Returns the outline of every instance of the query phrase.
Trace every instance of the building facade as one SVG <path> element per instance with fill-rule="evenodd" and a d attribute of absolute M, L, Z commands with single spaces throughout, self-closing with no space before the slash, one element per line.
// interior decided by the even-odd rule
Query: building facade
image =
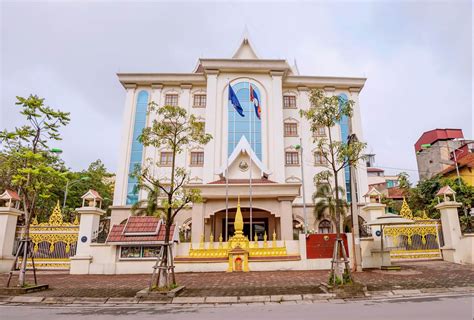
<path fill-rule="evenodd" d="M 307 76 L 299 75 L 297 68 L 291 66 L 284 60 L 259 58 L 248 39 L 244 38 L 232 58 L 216 59 L 200 59 L 192 73 L 120 73 L 118 77 L 126 92 L 119 163 L 117 171 L 111 221 L 112 225 L 117 225 L 130 216 L 132 204 L 146 196 L 143 191 L 136 192 L 136 180 L 129 175 L 136 166 L 143 166 L 152 160 L 154 174 L 165 179 L 170 173 L 170 150 L 142 146 L 137 139 L 144 127 L 150 125 L 157 115 L 147 112 L 148 104 L 152 101 L 159 105 L 178 105 L 205 123 L 205 131 L 214 137 L 208 145 L 190 147 L 179 155 L 177 166 L 186 168 L 190 174 L 189 186 L 200 188 L 203 201 L 179 213 L 176 222 L 195 243 L 204 235 L 207 242 L 211 236 L 215 239 L 233 234 L 233 221 L 239 196 L 244 222 L 244 234 L 253 240 L 255 234 L 259 239 L 275 233 L 278 240 L 293 240 L 304 224 L 302 184 L 304 183 L 308 228 L 322 233 L 333 232 L 334 226 L 329 219 L 316 220 L 313 215 L 312 195 L 315 191 L 313 175 L 327 168 L 323 157 L 318 154 L 314 140 L 327 134 L 323 128 L 313 136 L 308 122 L 300 116 L 300 111 L 310 107 L 309 95 L 311 89 L 321 88 L 329 95 L 335 95 L 355 101 L 354 114 L 351 119 L 344 119 L 332 129 L 333 136 L 343 141 L 353 132 L 363 141 L 359 96 L 366 79 L 362 78 Z M 348 169 L 341 173 L 340 180 L 345 182 L 347 197 L 362 202 L 362 197 L 367 191 L 367 174 L 364 161 L 358 167 L 356 180 L 359 189 L 355 195 L 350 194 Z M 244 117 L 240 116 L 228 100 L 229 84 L 233 88 L 243 108 Z M 250 97 L 250 87 L 260 100 L 261 113 L 259 118 Z M 306 177 L 302 180 L 301 165 Z M 302 146 L 302 156 L 297 144 Z"/>
<path fill-rule="evenodd" d="M 460 147 L 463 143 L 464 136 L 461 129 L 435 129 L 423 133 L 414 145 L 415 149 L 419 176 L 421 180 L 429 179 L 438 174 L 449 167 L 453 164 L 452 152 Z"/>

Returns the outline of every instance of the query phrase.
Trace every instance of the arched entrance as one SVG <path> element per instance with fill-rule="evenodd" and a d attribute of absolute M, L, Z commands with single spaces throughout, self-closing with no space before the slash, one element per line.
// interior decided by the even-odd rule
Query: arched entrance
<path fill-rule="evenodd" d="M 279 239 L 280 236 L 279 223 L 279 218 L 276 218 L 271 212 L 257 208 L 252 208 L 252 235 L 250 235 L 250 231 L 251 227 L 250 222 L 250 208 L 246 207 L 241 207 L 244 225 L 243 234 L 253 241 L 256 234 L 259 241 L 263 241 L 265 232 L 267 234 L 267 238 L 270 239 L 274 231 Z M 221 234 L 225 242 L 226 238 L 226 213 L 225 209 L 217 212 L 210 216 L 210 221 L 211 229 L 208 233 L 212 230 L 212 234 L 216 240 Z M 234 219 L 236 211 L 236 208 L 228 208 L 228 217 L 227 232 L 229 239 L 234 233 Z"/>

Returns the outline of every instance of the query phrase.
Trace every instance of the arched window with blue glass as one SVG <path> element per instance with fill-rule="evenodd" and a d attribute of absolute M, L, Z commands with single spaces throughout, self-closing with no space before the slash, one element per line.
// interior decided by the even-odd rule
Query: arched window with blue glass
<path fill-rule="evenodd" d="M 342 142 L 347 143 L 350 130 L 349 125 L 349 117 L 343 115 L 339 123 L 341 134 L 341 138 Z M 351 202 L 350 179 L 350 169 L 347 165 L 344 169 L 345 186 L 346 192 L 346 198 L 348 202 Z M 339 103 L 340 109 L 348 100 L 348 98 L 346 94 L 343 93 L 338 96 L 339 98 Z"/>
<path fill-rule="evenodd" d="M 238 113 L 233 105 L 229 101 L 228 106 L 228 157 L 232 153 L 242 136 L 244 136 L 250 144 L 257 157 L 262 161 L 262 141 L 261 134 L 262 130 L 261 121 L 261 105 L 262 97 L 259 90 L 256 85 L 246 81 L 232 84 L 232 88 L 235 93 L 242 108 L 242 112 L 243 116 Z"/>
<path fill-rule="evenodd" d="M 138 140 L 138 138 L 141 134 L 146 124 L 147 110 L 149 94 L 144 90 L 139 92 L 136 104 L 134 121 L 132 142 L 130 154 L 129 174 L 127 188 L 127 196 L 126 203 L 127 205 L 136 203 L 138 201 L 137 178 L 130 176 L 136 168 L 140 168 L 142 163 L 143 149 L 143 145 Z"/>

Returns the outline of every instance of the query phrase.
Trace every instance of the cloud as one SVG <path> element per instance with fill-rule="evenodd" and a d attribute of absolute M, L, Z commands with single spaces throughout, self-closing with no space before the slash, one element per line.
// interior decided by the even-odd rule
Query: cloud
<path fill-rule="evenodd" d="M 115 76 L 115 72 L 188 72 L 192 70 L 198 57 L 229 57 L 237 47 L 245 24 L 261 58 L 287 58 L 291 64 L 296 57 L 301 74 L 314 75 L 364 76 L 369 78 L 360 97 L 364 135 L 380 166 L 416 170 L 413 144 L 424 131 L 439 127 L 457 127 L 463 129 L 466 137 L 472 137 L 472 4 L 468 1 L 434 2 L 321 2 L 269 3 L 227 2 L 222 4 L 210 3 L 158 3 L 146 2 L 93 2 L 2 3 L 1 64 L 1 122 L 4 127 L 19 125 L 21 120 L 14 110 L 14 95 L 38 94 L 46 98 L 49 104 L 72 112 L 72 123 L 64 131 L 64 140 L 61 144 L 67 164 L 76 169 L 84 168 L 96 158 L 102 158 L 110 169 L 116 169 L 125 92 Z"/>

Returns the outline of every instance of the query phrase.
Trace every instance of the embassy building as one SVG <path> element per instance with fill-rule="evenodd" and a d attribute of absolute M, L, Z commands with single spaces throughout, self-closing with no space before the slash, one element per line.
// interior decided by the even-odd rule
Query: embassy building
<path fill-rule="evenodd" d="M 190 175 L 189 185 L 200 189 L 203 202 L 192 205 L 178 214 L 176 224 L 183 234 L 181 240 L 196 242 L 217 239 L 221 236 L 226 239 L 232 235 L 238 196 L 244 224 L 244 235 L 253 240 L 256 234 L 258 241 L 275 234 L 277 240 L 296 240 L 304 225 L 305 212 L 302 199 L 306 199 L 306 215 L 309 230 L 316 233 L 335 233 L 334 224 L 329 218 L 318 220 L 314 217 L 312 196 L 315 191 L 313 176 L 319 172 L 328 169 L 324 157 L 317 151 L 315 139 L 326 136 L 326 129 L 322 128 L 313 134 L 307 121 L 300 116 L 300 111 L 310 107 L 310 89 L 321 88 L 328 94 L 355 101 L 353 117 L 344 119 L 332 129 L 332 136 L 344 141 L 353 132 L 363 141 L 359 100 L 359 94 L 365 84 L 366 78 L 314 76 L 300 75 L 296 66 L 290 66 L 286 60 L 258 58 L 249 40 L 245 36 L 232 58 L 212 59 L 200 58 L 194 71 L 189 73 L 119 73 L 118 77 L 126 92 L 119 163 L 117 172 L 111 219 L 111 225 L 118 225 L 131 215 L 131 205 L 147 196 L 143 191 L 136 192 L 136 179 L 129 175 L 136 165 L 144 165 L 147 160 L 154 161 L 153 174 L 166 180 L 170 176 L 171 154 L 166 148 L 144 147 L 137 139 L 144 127 L 150 125 L 155 115 L 146 111 L 151 100 L 160 106 L 169 105 L 180 106 L 205 124 L 205 132 L 211 134 L 213 138 L 207 145 L 187 149 L 177 157 L 177 166 L 186 168 Z M 357 167 L 356 182 L 358 189 L 355 195 L 350 193 L 349 168 L 341 172 L 340 181 L 344 181 L 347 199 L 357 198 L 358 203 L 362 203 L 362 197 L 367 191 L 367 175 L 365 163 Z M 242 109 L 237 109 L 229 100 L 229 83 Z"/>

